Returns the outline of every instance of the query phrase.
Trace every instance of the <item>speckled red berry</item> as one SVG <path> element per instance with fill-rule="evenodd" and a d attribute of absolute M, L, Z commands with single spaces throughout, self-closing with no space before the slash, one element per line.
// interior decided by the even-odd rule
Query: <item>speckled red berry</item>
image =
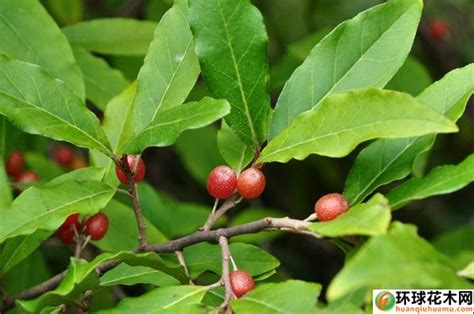
<path fill-rule="evenodd" d="M 237 190 L 240 195 L 244 198 L 248 199 L 252 199 L 256 198 L 262 194 L 265 188 L 266 184 L 266 180 L 264 175 L 259 169 L 253 168 L 249 168 L 241 173 L 238 179 L 237 186 Z"/>
<path fill-rule="evenodd" d="M 233 292 L 237 298 L 241 297 L 253 289 L 254 289 L 255 285 L 255 284 L 250 274 L 245 271 L 241 270 L 231 271 L 230 275 L 231 287 Z"/>
<path fill-rule="evenodd" d="M 37 173 L 31 170 L 28 170 L 21 173 L 14 179 L 16 179 L 15 181 L 20 184 L 25 184 L 37 182 L 40 179 Z"/>
<path fill-rule="evenodd" d="M 443 39 L 447 37 L 449 33 L 449 24 L 443 19 L 436 19 L 432 21 L 431 21 L 429 25 L 429 30 L 431 37 L 437 40 L 439 40 Z"/>
<path fill-rule="evenodd" d="M 234 194 L 236 189 L 237 183 L 237 178 L 236 174 L 234 170 L 227 166 L 222 165 L 217 167 L 212 170 L 208 177 L 207 184 L 207 189 L 209 194 L 214 197 L 218 199 L 225 199 L 229 197 Z"/>
<path fill-rule="evenodd" d="M 314 208 L 318 219 L 321 221 L 328 221 L 334 219 L 345 212 L 349 209 L 349 205 L 346 199 L 342 194 L 336 193 L 331 193 L 321 197 L 315 204 Z"/>
<path fill-rule="evenodd" d="M 60 165 L 64 167 L 71 167 L 72 164 L 74 160 L 74 152 L 72 148 L 68 146 L 64 145 L 59 145 L 61 146 L 56 147 L 53 153 L 54 160 Z"/>
<path fill-rule="evenodd" d="M 144 179 L 145 174 L 145 170 L 146 170 L 144 162 L 140 156 L 132 155 L 128 155 L 127 157 L 127 161 L 129 169 L 131 170 L 134 177 L 135 182 L 139 182 Z M 129 184 L 128 179 L 125 173 L 119 168 L 121 167 L 116 166 L 115 170 L 118 178 L 120 182 L 124 184 Z"/>
<path fill-rule="evenodd" d="M 81 228 L 81 225 L 78 219 L 80 214 L 78 213 L 74 213 L 76 214 L 71 214 L 58 229 L 56 232 L 57 235 L 63 243 L 68 244 L 72 244 L 75 242 L 74 239 L 75 235 L 74 228 L 75 227 L 77 232 L 80 232 Z"/>
<path fill-rule="evenodd" d="M 85 225 L 85 234 L 90 236 L 92 240 L 99 240 L 103 238 L 107 232 L 108 230 L 109 225 L 109 221 L 107 217 L 104 213 L 97 213 L 86 220 Z"/>
<path fill-rule="evenodd" d="M 17 150 L 14 150 L 10 155 L 6 162 L 5 167 L 5 168 L 7 175 L 12 176 L 14 177 L 19 175 L 21 172 L 23 168 L 24 164 L 24 157 L 21 151 Z"/>

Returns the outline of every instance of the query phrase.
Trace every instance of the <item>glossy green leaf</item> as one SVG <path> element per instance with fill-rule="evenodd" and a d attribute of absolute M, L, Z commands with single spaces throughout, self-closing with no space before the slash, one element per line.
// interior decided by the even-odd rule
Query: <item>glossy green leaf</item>
<path fill-rule="evenodd" d="M 63 28 L 64 33 L 71 44 L 82 47 L 91 51 L 104 54 L 132 56 L 142 56 L 146 54 L 149 45 L 153 37 L 153 33 L 156 27 L 156 22 L 122 18 L 104 18 L 85 21 Z"/>
<path fill-rule="evenodd" d="M 224 164 L 225 162 L 218 150 L 217 143 L 217 137 L 218 131 L 214 125 L 210 125 L 199 129 L 190 130 L 183 132 L 176 141 L 175 146 L 181 160 L 189 173 L 200 183 L 204 186 L 206 184 L 208 175 L 216 166 Z M 199 147 L 201 149 L 195 149 L 195 147 Z"/>
<path fill-rule="evenodd" d="M 185 130 L 199 128 L 208 125 L 225 116 L 230 112 L 230 106 L 226 100 L 217 100 L 205 97 L 200 102 L 192 102 L 163 111 L 144 129 L 135 137 L 126 150 L 129 153 L 140 153 L 146 148 L 151 146 L 160 147 L 169 146 L 173 144 L 181 133 Z"/>
<path fill-rule="evenodd" d="M 20 236 L 10 239 L 6 241 L 2 250 L 0 250 L 0 273 L 6 273 L 13 267 L 22 261 L 29 256 L 32 252 L 36 250 L 39 246 L 51 233 L 51 231 L 40 230 L 38 231 L 26 236 Z"/>
<path fill-rule="evenodd" d="M 180 283 L 177 279 L 161 271 L 145 266 L 131 266 L 125 263 L 122 263 L 100 278 L 100 285 L 103 286 L 124 285 L 128 286 L 138 284 L 151 284 L 157 286 L 164 286 L 179 285 Z"/>
<path fill-rule="evenodd" d="M 356 204 L 364 199 L 378 187 L 403 178 L 409 174 L 416 157 L 430 149 L 434 142 L 435 136 L 430 135 L 421 137 L 398 139 L 382 139 L 374 142 L 360 152 L 353 165 L 345 184 L 344 193 L 351 204 Z M 455 121 L 461 116 L 465 108 L 467 101 L 474 90 L 474 65 L 469 65 L 463 68 L 451 71 L 440 80 L 427 88 L 417 99 L 433 107 Z"/>
<path fill-rule="evenodd" d="M 261 285 L 251 291 L 241 298 L 231 302 L 232 308 L 236 314 L 243 313 L 285 313 L 289 314 L 298 313 L 317 313 L 316 302 L 322 288 L 320 284 L 306 282 L 298 280 L 290 280 L 280 283 L 270 283 Z"/>
<path fill-rule="evenodd" d="M 0 56 L 0 110 L 0 114 L 4 115 L 14 124 L 27 133 L 43 135 L 54 139 L 67 141 L 81 147 L 94 148 L 99 150 L 106 154 L 111 154 L 109 144 L 96 116 L 88 110 L 76 94 L 61 81 L 53 78 L 39 67 L 32 64 L 9 59 L 4 56 Z"/>
<path fill-rule="evenodd" d="M 37 313 L 46 307 L 62 304 L 73 304 L 79 301 L 82 293 L 87 290 L 96 290 L 99 286 L 99 278 L 95 268 L 101 264 L 108 261 L 118 259 L 130 265 L 134 266 L 139 265 L 151 267 L 165 272 L 174 277 L 179 278 L 182 283 L 185 279 L 184 270 L 178 265 L 172 265 L 166 262 L 158 255 L 154 253 L 146 253 L 138 254 L 130 252 L 120 252 L 113 254 L 109 253 L 105 253 L 98 256 L 92 261 L 88 262 L 82 259 L 76 259 L 72 258 L 67 274 L 56 289 L 46 292 L 37 298 L 32 300 L 24 301 L 17 301 L 17 305 L 26 312 Z"/>
<path fill-rule="evenodd" d="M 196 286 L 190 286 L 185 285 L 181 286 L 158 288 L 150 291 L 138 297 L 123 299 L 115 308 L 98 312 L 98 314 L 129 313 L 185 313 L 194 314 L 199 309 L 198 305 L 208 290 L 208 287 Z M 200 310 L 196 313 L 202 313 Z"/>
<path fill-rule="evenodd" d="M 183 7 L 182 2 L 178 2 L 164 15 L 156 29 L 154 36 L 142 67 L 138 75 L 138 87 L 135 102 L 135 127 L 138 132 L 143 129 L 158 116 L 158 112 L 182 104 L 195 84 L 200 71 L 197 57 L 194 51 L 194 43 L 187 19 L 186 7 Z"/>
<path fill-rule="evenodd" d="M 310 226 L 310 230 L 326 237 L 338 237 L 352 235 L 360 235 L 375 236 L 385 234 L 389 226 L 391 218 L 390 208 L 387 200 L 381 194 L 377 194 L 366 203 L 360 204 L 350 208 L 347 212 L 330 221 L 324 222 L 318 222 L 314 223 Z"/>
<path fill-rule="evenodd" d="M 257 147 L 266 139 L 267 127 L 270 112 L 269 85 L 269 75 L 267 51 L 268 40 L 261 14 L 248 0 L 236 1 L 210 0 L 192 0 L 189 12 L 189 18 L 196 42 L 196 50 L 201 66 L 203 75 L 211 93 L 216 98 L 223 98 L 228 100 L 232 107 L 231 114 L 226 117 L 226 121 L 237 135 L 247 144 L 253 147 Z"/>
<path fill-rule="evenodd" d="M 230 245 L 230 250 L 238 268 L 244 269 L 253 276 L 265 273 L 278 267 L 280 263 L 279 261 L 267 252 L 255 246 L 243 243 L 234 243 Z M 219 246 L 206 243 L 200 243 L 184 249 L 184 256 L 192 278 L 196 278 L 205 271 L 211 271 L 217 274 L 221 274 L 222 270 L 221 252 Z"/>
<path fill-rule="evenodd" d="M 450 257 L 453 263 L 459 270 L 470 262 L 474 260 L 474 248 L 472 244 L 474 241 L 474 229 L 472 223 L 468 223 L 468 224 L 442 234 L 433 239 L 432 244 L 442 253 Z"/>
<path fill-rule="evenodd" d="M 50 187 L 73 180 L 80 181 L 101 181 L 104 175 L 105 170 L 100 167 L 86 167 L 71 171 L 53 179 L 44 186 Z"/>
<path fill-rule="evenodd" d="M 398 71 L 395 75 L 385 87 L 386 89 L 395 90 L 403 92 L 408 93 L 413 96 L 417 96 L 419 94 L 432 83 L 432 79 L 426 67 L 419 61 L 415 57 L 409 56 L 408 57 L 403 65 Z"/>
<path fill-rule="evenodd" d="M 120 148 L 134 136 L 133 123 L 133 102 L 136 92 L 136 83 L 133 83 L 120 94 L 112 99 L 107 105 L 104 113 L 103 128 L 111 144 L 112 150 L 116 156 L 120 156 L 123 152 Z M 105 177 L 104 181 L 114 186 L 117 186 L 119 182 L 115 173 L 115 165 L 112 159 L 104 155 L 97 151 L 90 151 L 90 159 L 94 165 L 102 167 L 106 169 Z"/>
<path fill-rule="evenodd" d="M 308 58 L 296 70 L 286 84 L 278 100 L 273 116 L 269 137 L 272 139 L 289 126 L 293 120 L 301 113 L 305 111 L 319 108 L 327 96 L 359 88 L 372 87 L 383 87 L 392 77 L 402 65 L 411 48 L 422 10 L 422 0 L 394 0 L 366 10 L 350 20 L 343 22 L 315 46 Z"/>
<path fill-rule="evenodd" d="M 65 82 L 69 87 L 73 91 L 82 99 L 84 99 L 84 85 L 81 72 L 76 63 L 71 49 L 65 37 L 54 21 L 37 0 L 5 0 L 0 2 L 0 38 L 2 38 L 2 44 L 0 48 L 0 53 L 6 55 L 12 59 L 17 59 L 39 65 L 53 77 L 58 78 Z"/>
<path fill-rule="evenodd" d="M 97 57 L 80 47 L 73 47 L 73 52 L 84 78 L 86 97 L 88 99 L 96 105 L 99 109 L 104 110 L 106 105 L 112 98 L 120 93 L 129 83 L 128 81 L 120 71 L 109 66 L 104 59 Z"/>
<path fill-rule="evenodd" d="M 335 300 L 357 289 L 365 287 L 369 289 L 397 289 L 401 287 L 406 289 L 413 288 L 424 288 L 428 287 L 432 289 L 441 288 L 445 289 L 452 288 L 461 289 L 473 286 L 469 283 L 456 276 L 456 270 L 451 264 L 448 258 L 441 254 L 426 241 L 417 235 L 414 227 L 397 222 L 392 225 L 388 234 L 369 239 L 346 264 L 344 268 L 338 273 L 329 286 L 327 296 L 328 300 Z"/>
<path fill-rule="evenodd" d="M 7 239 L 21 235 L 27 235 L 39 230 L 47 230 L 52 231 L 57 229 L 64 221 L 68 215 L 74 212 L 78 212 L 86 215 L 94 213 L 103 208 L 113 196 L 115 192 L 113 188 L 100 182 L 94 181 L 66 181 L 55 185 L 40 187 L 32 187 L 25 191 L 13 202 L 11 207 L 7 210 L 0 212 L 0 244 Z"/>
<path fill-rule="evenodd" d="M 474 181 L 474 154 L 470 154 L 464 161 L 457 165 L 448 165 L 436 167 L 426 176 L 422 178 L 414 178 L 402 184 L 387 194 L 387 197 L 393 210 L 399 209 L 411 201 L 423 199 L 431 196 L 451 193 L 463 188 L 464 187 Z"/>
<path fill-rule="evenodd" d="M 130 206 L 125 205 L 115 200 L 111 200 L 102 211 L 108 216 L 109 222 L 109 228 L 105 237 L 99 241 L 91 242 L 103 251 L 115 252 L 128 250 L 133 251 L 138 245 L 138 230 L 133 210 Z M 151 224 L 146 218 L 145 223 L 147 227 L 147 235 L 150 243 L 158 243 L 165 242 L 166 238 L 155 225 Z"/>
<path fill-rule="evenodd" d="M 343 157 L 350 153 L 359 143 L 376 138 L 401 138 L 436 133 L 446 133 L 458 131 L 456 125 L 435 110 L 423 104 L 407 94 L 392 91 L 370 88 L 334 95 L 327 97 L 319 109 L 304 113 L 294 120 L 291 125 L 272 140 L 268 144 L 262 152 L 259 159 L 260 162 L 286 162 L 293 158 L 301 160 L 312 154 L 317 154 L 332 157 Z"/>
<path fill-rule="evenodd" d="M 224 121 L 221 127 L 217 134 L 217 143 L 220 153 L 228 165 L 239 173 L 251 162 L 254 156 L 253 149 L 241 141 L 240 139 Z"/>

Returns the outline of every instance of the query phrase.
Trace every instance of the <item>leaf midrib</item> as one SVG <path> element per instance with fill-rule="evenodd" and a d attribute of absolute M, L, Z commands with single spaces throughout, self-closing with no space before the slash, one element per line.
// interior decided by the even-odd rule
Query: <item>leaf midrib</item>
<path fill-rule="evenodd" d="M 206 287 L 202 287 L 201 289 L 193 291 L 189 293 L 184 295 L 180 298 L 176 299 L 175 301 L 170 303 L 163 307 L 162 308 L 162 309 L 166 309 L 171 307 L 175 305 L 188 298 L 192 297 L 192 296 L 202 292 L 203 291 L 208 290 L 208 288 Z"/>

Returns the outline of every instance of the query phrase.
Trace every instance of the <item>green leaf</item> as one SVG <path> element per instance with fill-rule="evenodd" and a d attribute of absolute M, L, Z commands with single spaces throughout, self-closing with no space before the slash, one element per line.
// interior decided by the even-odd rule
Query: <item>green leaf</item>
<path fill-rule="evenodd" d="M 178 201 L 162 193 L 157 191 L 149 184 L 141 182 L 138 187 L 142 209 L 144 216 L 169 238 L 175 238 L 181 236 L 187 235 L 195 231 L 205 223 L 211 211 L 210 207 L 197 204 Z M 219 219 L 217 225 L 224 220 Z M 179 224 L 175 223 L 177 221 L 181 222 Z"/>
<path fill-rule="evenodd" d="M 159 270 L 144 266 L 131 266 L 125 263 L 122 263 L 100 278 L 100 285 L 103 286 L 124 285 L 128 286 L 138 284 L 150 284 L 158 286 L 164 286 L 179 285 L 180 283 L 177 279 Z"/>
<path fill-rule="evenodd" d="M 412 96 L 416 96 L 420 93 L 432 83 L 432 79 L 428 71 L 424 65 L 414 57 L 408 56 L 403 65 L 391 80 L 385 87 L 387 89 L 395 90 L 411 94 Z"/>
<path fill-rule="evenodd" d="M 2 276 L 2 286 L 10 295 L 14 295 L 45 281 L 49 279 L 53 275 L 49 269 L 43 256 L 39 250 L 33 252 L 29 257 L 18 264 L 7 273 Z M 11 310 L 7 313 L 13 312 Z"/>
<path fill-rule="evenodd" d="M 53 78 L 39 67 L 35 65 L 15 60 L 11 60 L 4 56 L 0 55 L 0 114 L 4 115 L 13 123 L 27 133 L 43 135 L 54 139 L 67 141 L 81 147 L 94 148 L 108 155 L 111 155 L 109 144 L 96 116 L 86 108 L 78 96 L 61 81 Z"/>
<path fill-rule="evenodd" d="M 229 224 L 230 227 L 239 225 L 251 222 L 262 219 L 268 217 L 285 217 L 286 213 L 277 210 L 265 208 L 258 208 L 252 207 L 238 212 L 232 219 Z M 231 240 L 234 242 L 258 243 L 271 240 L 283 234 L 275 232 L 261 232 L 253 234 L 245 234 L 234 237 Z"/>
<path fill-rule="evenodd" d="M 137 83 L 132 83 L 120 94 L 108 102 L 104 113 L 103 128 L 111 144 L 112 150 L 115 155 L 120 156 L 123 152 L 120 148 L 134 136 L 133 123 L 133 102 L 136 92 Z M 102 167 L 106 169 L 105 178 L 105 182 L 111 184 L 109 185 L 117 186 L 119 182 L 115 173 L 115 165 L 112 159 L 104 155 L 97 151 L 90 151 L 90 157 L 92 164 Z"/>
<path fill-rule="evenodd" d="M 361 151 L 357 157 L 345 183 L 344 194 L 352 205 L 361 201 L 380 186 L 405 177 L 411 172 L 413 163 L 417 156 L 429 150 L 434 142 L 435 136 L 429 135 L 415 138 L 395 139 L 382 139 L 376 141 Z M 474 90 L 474 65 L 469 65 L 464 68 L 453 70 L 440 80 L 427 88 L 417 99 L 433 107 L 454 121 L 460 117 L 470 96 Z"/>
<path fill-rule="evenodd" d="M 6 241 L 3 248 L 0 252 L 0 273 L 6 273 L 14 266 L 15 266 L 26 258 L 37 249 L 42 242 L 51 234 L 51 231 L 40 230 L 38 231 L 26 236 L 20 236 L 10 239 Z"/>
<path fill-rule="evenodd" d="M 180 286 L 158 288 L 150 291 L 145 294 L 138 297 L 124 299 L 113 309 L 97 312 L 97 314 L 116 313 L 187 313 L 194 314 L 199 307 L 198 305 L 201 301 L 208 289 L 207 287 L 197 286 L 188 286 L 184 285 Z M 196 313 L 202 313 L 200 310 Z"/>
<path fill-rule="evenodd" d="M 121 92 L 129 83 L 128 81 L 120 71 L 109 66 L 104 59 L 97 57 L 80 47 L 73 47 L 73 52 L 79 66 L 84 77 L 85 88 L 86 94 L 86 98 L 93 102 L 97 107 L 103 111 L 106 105 L 113 97 Z"/>
<path fill-rule="evenodd" d="M 230 112 L 230 106 L 226 100 L 217 100 L 206 97 L 198 102 L 192 102 L 163 111 L 144 129 L 137 135 L 129 145 L 126 151 L 130 153 L 140 153 L 146 148 L 151 146 L 160 147 L 169 146 L 173 144 L 181 133 L 188 129 L 193 129 L 202 127 L 212 123 L 226 115 Z"/>
<path fill-rule="evenodd" d="M 66 25 L 76 23 L 80 21 L 83 16 L 83 12 L 84 8 L 82 0 L 71 0 L 67 1 L 49 0 L 43 0 L 42 2 L 48 10 L 58 23 L 62 25 Z"/>
<path fill-rule="evenodd" d="M 104 251 L 114 252 L 128 250 L 133 251 L 138 246 L 138 230 L 133 210 L 132 208 L 121 203 L 112 199 L 102 211 L 109 217 L 109 228 L 106 235 L 100 241 L 92 242 L 94 245 Z M 145 223 L 147 227 L 147 236 L 150 243 L 160 243 L 166 241 L 167 239 L 156 226 L 152 224 L 145 218 Z"/>
<path fill-rule="evenodd" d="M 457 165 L 447 165 L 434 168 L 426 177 L 420 178 L 414 178 L 397 187 L 387 194 L 387 197 L 393 210 L 399 209 L 411 201 L 423 199 L 431 196 L 451 193 L 463 188 L 470 183 L 474 181 L 474 154 L 470 154 L 464 161 Z"/>
<path fill-rule="evenodd" d="M 230 250 L 238 268 L 244 269 L 253 276 L 260 275 L 276 268 L 280 265 L 279 261 L 267 252 L 255 246 L 243 243 L 232 243 L 230 246 Z M 217 274 L 221 274 L 222 270 L 221 252 L 219 246 L 206 243 L 200 243 L 184 249 L 184 256 L 192 278 L 195 279 L 201 274 L 206 271 L 211 271 Z"/>
<path fill-rule="evenodd" d="M 41 154 L 33 152 L 26 152 L 24 155 L 25 160 L 25 164 L 26 164 L 28 168 L 36 172 L 40 176 L 41 181 L 46 182 L 56 177 L 63 175 L 66 171 L 53 160 L 48 158 Z"/>
<path fill-rule="evenodd" d="M 338 237 L 352 235 L 360 235 L 375 236 L 385 234 L 389 226 L 391 218 L 390 208 L 387 200 L 381 194 L 377 194 L 366 203 L 357 205 L 351 208 L 345 213 L 333 220 L 325 222 L 318 222 L 311 224 L 310 229 L 311 230 L 323 236 L 332 237 Z"/>
<path fill-rule="evenodd" d="M 0 212 L 8 208 L 10 205 L 12 201 L 12 189 L 11 191 L 9 180 L 7 175 L 5 171 L 4 158 L 4 157 L 0 152 Z M 0 128 L 2 127 L 1 122 L 0 120 Z M 1 120 L 4 117 L 0 117 Z"/>
<path fill-rule="evenodd" d="M 297 313 L 313 313 L 317 312 L 316 303 L 322 288 L 320 284 L 306 282 L 298 280 L 289 280 L 281 283 L 270 283 L 261 285 L 256 288 L 241 298 L 231 302 L 232 308 L 236 314 L 243 313 L 286 313 L 290 314 Z"/>
<path fill-rule="evenodd" d="M 187 19 L 186 7 L 182 7 L 182 2 L 174 6 L 164 15 L 156 29 L 154 36 L 142 67 L 138 75 L 138 87 L 135 102 L 135 127 L 137 131 L 144 129 L 149 123 L 157 118 L 159 111 L 168 109 L 183 103 L 196 82 L 200 70 L 198 60 L 194 50 L 194 43 Z"/>
<path fill-rule="evenodd" d="M 55 185 L 40 187 L 32 187 L 25 191 L 13 202 L 11 207 L 7 210 L 0 212 L 0 244 L 7 239 L 21 235 L 26 235 L 31 234 L 38 230 L 47 230 L 52 231 L 57 229 L 71 213 L 78 212 L 86 215 L 94 213 L 103 208 L 113 196 L 115 192 L 113 188 L 100 182 L 94 181 L 66 181 Z"/>
<path fill-rule="evenodd" d="M 97 266 L 108 261 L 118 259 L 132 266 L 141 265 L 150 267 L 154 269 L 160 270 L 178 279 L 183 282 L 187 279 L 181 266 L 167 263 L 157 254 L 153 253 L 143 253 L 139 254 L 130 252 L 119 252 L 114 254 L 106 253 L 97 256 L 93 261 L 89 262 L 72 258 L 66 275 L 57 288 L 47 292 L 35 299 L 26 301 L 22 300 L 17 301 L 17 305 L 26 312 L 37 313 L 47 306 L 53 306 L 61 304 L 73 304 L 78 302 L 82 293 L 87 290 L 97 290 L 99 287 L 99 278 L 96 269 Z"/>
<path fill-rule="evenodd" d="M 228 165 L 239 173 L 253 160 L 254 154 L 252 147 L 250 147 L 241 141 L 240 139 L 225 122 L 223 122 L 220 129 L 217 134 L 217 143 L 220 153 Z"/>
<path fill-rule="evenodd" d="M 435 238 L 432 243 L 439 251 L 446 255 L 450 257 L 453 263 L 459 269 L 465 266 L 470 262 L 474 260 L 474 248 L 471 243 L 474 243 L 474 230 L 471 222 L 466 225 L 440 235 Z"/>
<path fill-rule="evenodd" d="M 81 72 L 76 63 L 71 49 L 65 37 L 59 28 L 38 1 L 34 0 L 6 0 L 0 2 L 0 36 L 2 39 L 2 44 L 0 48 L 0 54 L 4 54 L 13 59 L 17 59 L 39 65 L 44 69 L 53 77 L 58 78 L 66 83 L 69 87 L 75 93 L 82 99 L 84 99 L 84 85 Z"/>
<path fill-rule="evenodd" d="M 422 135 L 433 133 L 446 133 L 458 131 L 456 125 L 433 109 L 423 104 L 407 94 L 371 88 L 334 95 L 327 97 L 319 109 L 304 113 L 294 120 L 291 125 L 272 140 L 268 144 L 262 152 L 259 159 L 260 162 L 286 162 L 293 158 L 301 160 L 312 154 L 317 154 L 332 157 L 342 157 L 347 155 L 361 142 L 376 138 L 399 138 Z"/>
<path fill-rule="evenodd" d="M 156 27 L 156 22 L 121 18 L 106 18 L 102 19 L 96 19 L 82 22 L 63 28 L 64 33 L 71 44 L 82 47 L 91 51 L 104 54 L 132 56 L 142 56 L 146 54 L 149 45 L 153 37 L 153 33 Z"/>
<path fill-rule="evenodd" d="M 45 187 L 52 187 L 72 180 L 81 181 L 99 181 L 103 178 L 105 170 L 100 167 L 87 167 L 74 170 L 55 178 L 46 184 Z"/>
<path fill-rule="evenodd" d="M 200 183 L 204 186 L 207 182 L 207 178 L 210 172 L 217 166 L 225 163 L 217 147 L 217 136 L 218 132 L 214 125 L 210 125 L 199 129 L 190 130 L 183 132 L 176 141 L 175 146 L 181 160 L 189 173 Z M 201 149 L 195 149 L 195 147 L 199 147 Z"/>
<path fill-rule="evenodd" d="M 393 76 L 402 65 L 411 48 L 422 10 L 422 0 L 395 0 L 374 7 L 341 24 L 315 46 L 308 58 L 296 70 L 286 84 L 278 99 L 273 116 L 269 137 L 272 139 L 291 124 L 292 120 L 304 111 L 318 109 L 322 104 L 325 98 L 330 95 L 360 88 L 373 87 L 383 87 Z"/>
<path fill-rule="evenodd" d="M 342 270 L 338 273 L 329 286 L 327 294 L 328 300 L 335 300 L 357 289 L 365 287 L 369 289 L 396 289 L 402 287 L 406 289 L 430 287 L 432 289 L 441 288 L 445 289 L 454 288 L 459 289 L 471 287 L 470 283 L 457 277 L 455 268 L 451 265 L 449 260 L 435 249 L 426 241 L 418 236 L 414 227 L 396 222 L 392 224 L 388 234 L 369 239 L 346 264 Z"/>
<path fill-rule="evenodd" d="M 457 272 L 458 276 L 465 277 L 469 279 L 474 280 L 474 262 L 470 262 L 466 267 L 459 271 Z"/>
<path fill-rule="evenodd" d="M 264 25 L 263 19 L 258 9 L 251 4 L 249 0 L 235 1 L 209 0 L 192 0 L 189 12 L 189 18 L 196 42 L 196 50 L 201 66 L 203 75 L 211 93 L 216 98 L 226 98 L 232 106 L 231 114 L 226 117 L 226 121 L 237 135 L 247 144 L 254 148 L 260 145 L 266 138 L 267 126 L 270 112 L 268 55 L 267 50 L 268 40 Z"/>

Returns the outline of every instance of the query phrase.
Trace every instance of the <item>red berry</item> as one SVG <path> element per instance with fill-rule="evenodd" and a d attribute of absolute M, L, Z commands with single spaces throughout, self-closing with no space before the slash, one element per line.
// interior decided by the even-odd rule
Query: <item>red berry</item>
<path fill-rule="evenodd" d="M 6 160 L 5 169 L 7 174 L 14 177 L 19 175 L 21 172 L 23 168 L 24 164 L 24 157 L 21 151 L 17 150 L 14 150 L 10 155 L 7 161 Z"/>
<path fill-rule="evenodd" d="M 235 192 L 237 184 L 237 178 L 236 174 L 234 170 L 227 166 L 222 165 L 213 169 L 210 173 L 207 180 L 207 189 L 209 194 L 214 197 L 218 199 L 225 199 L 231 196 Z"/>
<path fill-rule="evenodd" d="M 446 38 L 446 37 L 449 33 L 449 26 L 447 22 L 445 20 L 441 19 L 434 19 L 429 25 L 429 31 L 433 39 L 440 40 Z"/>
<path fill-rule="evenodd" d="M 235 270 L 237 271 L 232 271 L 230 274 L 230 278 L 232 290 L 238 299 L 239 298 L 241 297 L 253 289 L 254 289 L 255 285 L 255 284 L 250 274 L 245 271 L 239 270 Z"/>
<path fill-rule="evenodd" d="M 109 225 L 109 221 L 107 217 L 104 213 L 97 213 L 86 220 L 85 225 L 85 234 L 89 235 L 90 236 L 92 240 L 99 240 L 103 238 L 107 232 L 108 230 Z"/>
<path fill-rule="evenodd" d="M 132 172 L 134 176 L 135 182 L 139 182 L 140 181 L 144 178 L 145 174 L 145 164 L 141 157 L 136 155 L 128 155 L 127 158 L 128 167 Z M 121 183 L 125 184 L 129 184 L 128 179 L 125 173 L 119 168 L 121 167 L 116 166 L 115 171 L 116 169 L 116 174 Z"/>
<path fill-rule="evenodd" d="M 31 170 L 28 170 L 21 173 L 17 176 L 16 177 L 16 182 L 21 184 L 25 184 L 37 182 L 40 179 L 36 172 L 35 172 Z"/>
<path fill-rule="evenodd" d="M 331 193 L 321 197 L 315 204 L 314 208 L 318 219 L 321 221 L 327 221 L 332 220 L 348 210 L 349 205 L 346 199 L 342 194 L 336 193 Z"/>
<path fill-rule="evenodd" d="M 54 151 L 53 155 L 54 159 L 60 165 L 64 167 L 71 167 L 72 164 L 74 160 L 74 152 L 72 148 L 68 146 L 62 145 L 57 147 Z"/>
<path fill-rule="evenodd" d="M 74 235 L 75 237 L 74 227 L 75 225 L 76 231 L 78 231 L 79 232 L 81 228 L 81 224 L 78 220 L 80 213 L 76 213 L 69 216 L 68 216 L 64 223 L 60 226 L 56 232 L 57 235 L 63 243 L 67 244 L 71 244 L 74 243 Z"/>
<path fill-rule="evenodd" d="M 241 173 L 238 179 L 237 186 L 237 190 L 240 195 L 244 198 L 249 199 L 253 199 L 261 195 L 265 188 L 266 184 L 266 180 L 264 174 L 260 170 L 253 168 L 249 168 Z"/>

